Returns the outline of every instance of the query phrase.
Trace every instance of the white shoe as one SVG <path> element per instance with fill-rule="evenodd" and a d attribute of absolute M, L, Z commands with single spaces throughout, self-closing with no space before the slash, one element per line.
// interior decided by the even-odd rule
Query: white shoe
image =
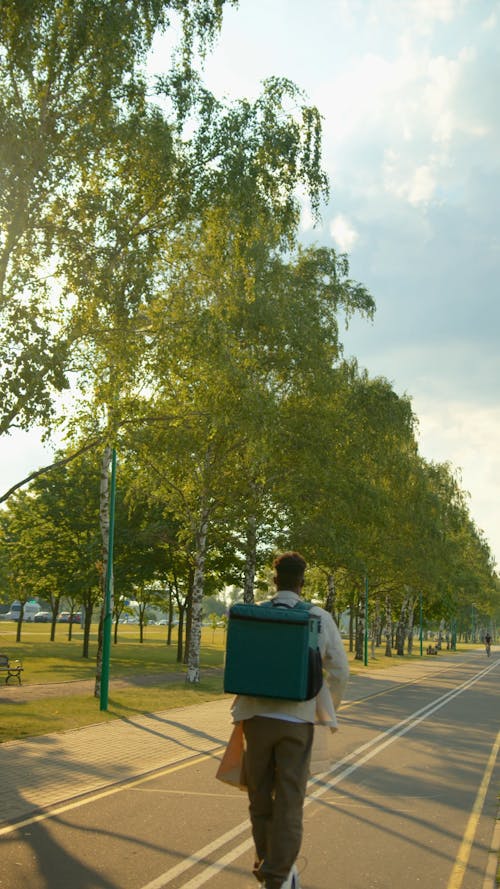
<path fill-rule="evenodd" d="M 299 877 L 296 865 L 294 863 L 286 880 L 282 885 L 281 889 L 300 889 Z"/>

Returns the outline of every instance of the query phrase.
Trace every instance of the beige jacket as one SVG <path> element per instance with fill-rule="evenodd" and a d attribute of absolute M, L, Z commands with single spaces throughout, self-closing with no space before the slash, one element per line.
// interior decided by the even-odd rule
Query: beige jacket
<path fill-rule="evenodd" d="M 349 675 L 348 661 L 339 631 L 331 615 L 323 609 L 314 605 L 311 609 L 311 614 L 319 616 L 321 621 L 321 628 L 319 636 L 319 645 L 322 657 L 325 678 L 321 689 L 316 698 L 308 701 L 296 701 L 240 695 L 236 697 L 231 708 L 234 722 L 239 722 L 257 715 L 273 714 L 293 717 L 313 723 L 329 726 L 333 732 L 337 727 L 336 710 L 340 704 Z M 273 599 L 293 607 L 300 597 L 293 591 L 280 591 Z"/>

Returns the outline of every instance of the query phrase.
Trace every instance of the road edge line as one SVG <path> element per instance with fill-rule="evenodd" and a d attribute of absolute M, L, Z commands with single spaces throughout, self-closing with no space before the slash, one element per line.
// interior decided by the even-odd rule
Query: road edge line
<path fill-rule="evenodd" d="M 466 873 L 477 829 L 492 776 L 500 748 L 500 730 L 499 730 L 491 750 L 475 800 L 466 827 L 446 889 L 460 889 Z"/>

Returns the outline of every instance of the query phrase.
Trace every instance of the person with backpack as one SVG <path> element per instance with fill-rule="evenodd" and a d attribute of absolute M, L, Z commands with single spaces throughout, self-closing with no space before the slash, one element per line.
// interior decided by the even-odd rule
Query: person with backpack
<path fill-rule="evenodd" d="M 325 680 L 316 696 L 307 700 L 295 700 L 239 694 L 233 703 L 232 714 L 234 723 L 242 722 L 245 741 L 245 775 L 249 800 L 249 810 L 256 855 L 253 874 L 265 889 L 300 889 L 296 860 L 301 846 L 303 830 L 303 806 L 309 773 L 315 722 L 329 726 L 333 732 L 337 727 L 336 711 L 340 704 L 349 673 L 347 658 L 339 631 L 331 615 L 319 606 L 311 606 L 310 615 L 319 618 L 319 645 Z M 299 553 L 290 550 L 274 560 L 276 595 L 271 601 L 278 607 L 293 609 L 300 602 L 307 563 Z"/>

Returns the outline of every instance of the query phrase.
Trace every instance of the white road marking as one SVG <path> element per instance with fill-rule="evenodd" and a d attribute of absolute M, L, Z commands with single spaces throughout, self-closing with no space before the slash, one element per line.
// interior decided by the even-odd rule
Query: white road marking
<path fill-rule="evenodd" d="M 471 679 L 415 712 L 384 732 L 380 733 L 336 763 L 331 769 L 313 778 L 310 783 L 319 787 L 306 797 L 305 806 L 326 793 L 388 746 L 470 687 L 498 666 L 500 660 L 495 660 Z M 206 857 L 224 846 L 249 828 L 250 823 L 246 820 L 212 841 L 140 889 L 162 889 L 187 870 L 199 864 L 205 864 L 205 869 L 182 887 L 182 889 L 197 889 L 252 847 L 253 841 L 249 837 L 212 864 L 205 863 Z M 125 790 L 129 790 L 154 779 L 180 770 L 209 759 L 222 747 L 218 747 L 207 753 L 167 767 L 150 774 L 89 794 L 85 798 L 61 805 L 0 829 L 0 836 L 15 832 L 24 827 L 46 820 Z M 362 757 L 331 780 L 329 777 L 364 753 Z"/>
<path fill-rule="evenodd" d="M 481 671 L 471 679 L 415 712 L 400 722 L 376 736 L 336 763 L 333 768 L 311 779 L 310 783 L 319 785 L 317 789 L 306 797 L 305 807 L 326 793 L 359 768 L 412 729 L 476 683 L 498 665 L 497 661 Z M 162 889 L 170 883 L 178 876 L 195 865 L 201 863 L 204 856 L 226 844 L 230 838 L 229 833 L 235 836 L 250 825 L 246 821 L 212 842 L 209 846 L 199 850 L 140 889 Z M 248 838 L 215 862 L 206 863 L 204 870 L 183 885 L 182 889 L 198 889 L 233 861 L 249 850 L 253 845 L 253 840 Z M 358 760 L 346 768 L 332 780 L 328 780 L 329 776 L 363 753 L 369 750 Z"/>

